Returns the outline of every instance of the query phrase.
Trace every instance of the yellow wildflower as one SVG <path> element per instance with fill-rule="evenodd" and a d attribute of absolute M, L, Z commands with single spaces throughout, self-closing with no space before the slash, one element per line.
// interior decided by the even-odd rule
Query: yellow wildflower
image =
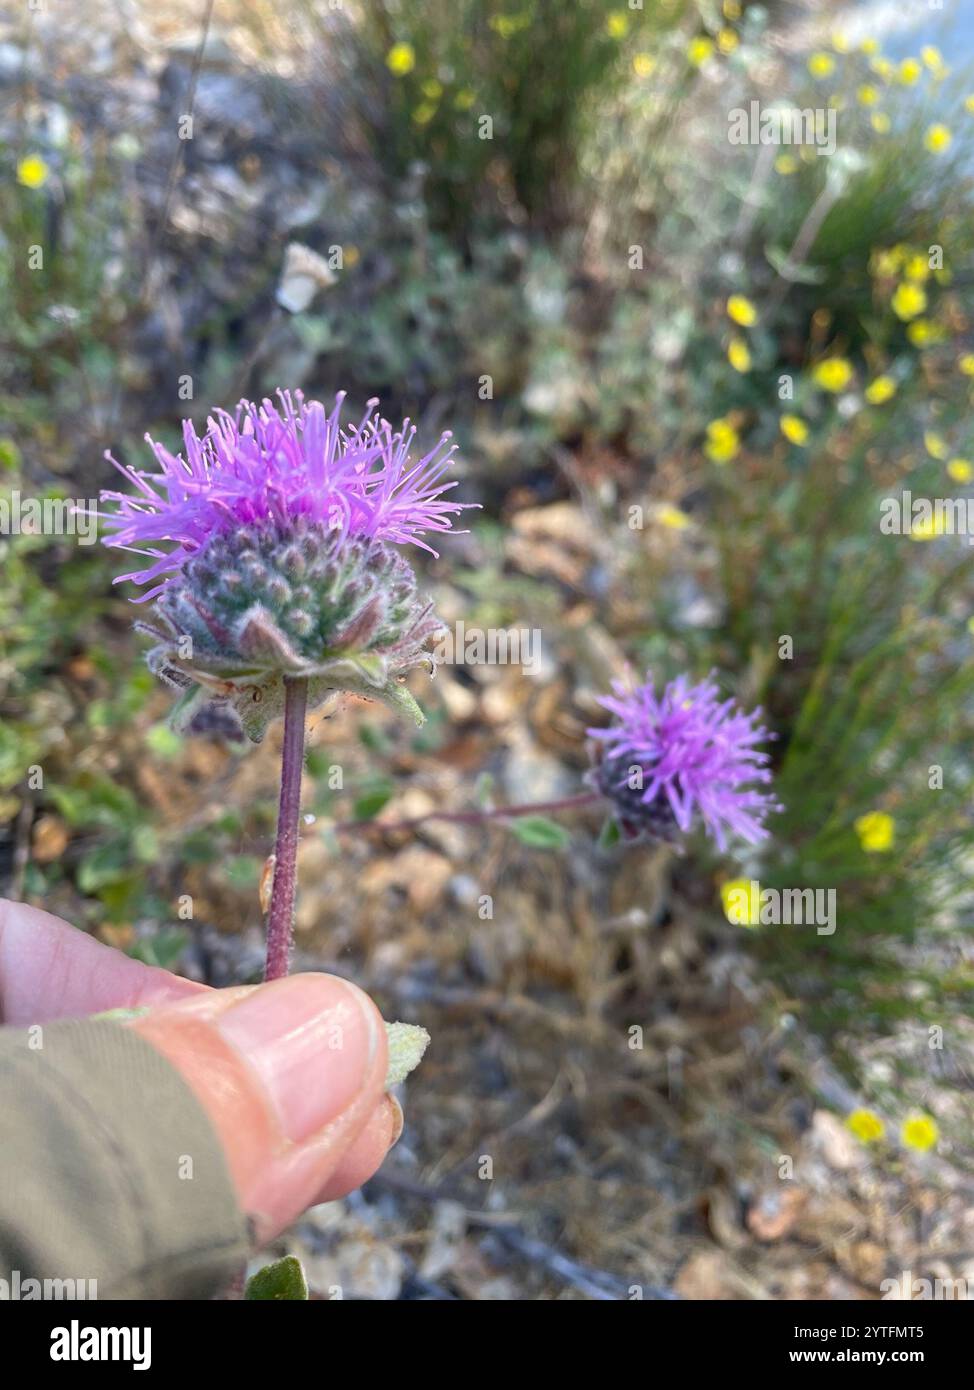
<path fill-rule="evenodd" d="M 629 17 L 624 11 L 613 11 L 608 16 L 606 22 L 606 28 L 610 37 L 617 39 L 625 37 L 629 29 Z"/>
<path fill-rule="evenodd" d="M 736 371 L 743 374 L 749 372 L 752 366 L 752 358 L 747 343 L 743 338 L 735 336 L 730 341 L 727 352 L 728 361 Z"/>
<path fill-rule="evenodd" d="M 47 180 L 49 176 L 49 167 L 44 159 L 40 155 L 33 154 L 25 157 L 18 162 L 16 171 L 18 180 L 23 186 L 33 189 L 40 188 Z"/>
<path fill-rule="evenodd" d="M 823 389 L 835 393 L 844 390 L 852 380 L 853 374 L 852 366 L 847 359 L 840 357 L 835 357 L 822 360 L 813 368 L 812 375 L 814 382 Z"/>
<path fill-rule="evenodd" d="M 911 522 L 910 539 L 919 542 L 925 542 L 936 538 L 944 534 L 945 526 L 943 516 L 933 512 L 930 516 L 916 522 Z"/>
<path fill-rule="evenodd" d="M 656 519 L 661 525 L 674 530 L 683 530 L 690 526 L 692 520 L 687 513 L 680 508 L 670 503 L 664 503 L 656 510 Z"/>
<path fill-rule="evenodd" d="M 831 75 L 835 69 L 835 60 L 830 54 L 823 52 L 818 52 L 811 55 L 807 64 L 808 70 L 812 77 L 818 79 L 823 79 Z"/>
<path fill-rule="evenodd" d="M 974 377 L 974 353 L 965 353 L 959 358 L 957 363 L 959 371 L 964 375 Z"/>
<path fill-rule="evenodd" d="M 942 435 L 934 431 L 925 431 L 924 436 L 924 444 L 927 451 L 932 457 L 941 460 L 946 459 L 949 452 L 948 446 Z"/>
<path fill-rule="evenodd" d="M 796 446 L 804 446 L 808 440 L 809 428 L 807 424 L 801 417 L 791 414 L 783 414 L 778 422 L 782 435 Z"/>
<path fill-rule="evenodd" d="M 752 327 L 757 321 L 757 310 L 751 301 L 741 294 L 734 294 L 727 299 L 726 310 L 729 317 L 737 324 L 744 327 Z"/>
<path fill-rule="evenodd" d="M 894 379 L 887 375 L 880 375 L 865 387 L 865 398 L 870 404 L 877 405 L 885 403 L 896 393 L 897 385 Z"/>
<path fill-rule="evenodd" d="M 903 85 L 914 86 L 922 73 L 922 65 L 916 58 L 905 58 L 900 64 L 897 74 L 898 81 Z"/>
<path fill-rule="evenodd" d="M 698 36 L 691 41 L 687 49 L 687 57 L 690 63 L 695 66 L 700 66 L 712 56 L 714 49 L 714 44 L 710 38 L 703 36 Z"/>
<path fill-rule="evenodd" d="M 879 811 L 873 811 L 860 816 L 853 824 L 863 850 L 871 853 L 888 851 L 892 847 L 895 834 L 895 821 L 889 814 Z"/>
<path fill-rule="evenodd" d="M 905 322 L 915 318 L 920 314 L 924 312 L 927 306 L 927 296 L 922 287 L 914 283 L 904 282 L 898 286 L 892 298 L 891 305 L 896 316 Z"/>
<path fill-rule="evenodd" d="M 723 883 L 720 888 L 721 899 L 725 915 L 732 924 L 752 928 L 760 925 L 760 886 L 755 880 L 735 879 Z"/>
<path fill-rule="evenodd" d="M 793 155 L 783 153 L 778 155 L 774 162 L 774 167 L 776 172 L 781 175 L 786 176 L 794 174 L 799 169 L 799 164 L 797 160 Z"/>
<path fill-rule="evenodd" d="M 938 69 L 943 67 L 943 55 L 939 49 L 935 49 L 934 44 L 928 43 L 920 51 L 920 57 L 924 59 L 924 67 L 929 67 L 931 72 L 936 72 Z"/>
<path fill-rule="evenodd" d="M 725 418 L 718 418 L 707 425 L 704 452 L 712 462 L 722 465 L 733 459 L 739 451 L 740 445 L 739 435 L 733 425 Z"/>
<path fill-rule="evenodd" d="M 740 40 L 738 35 L 734 30 L 725 27 L 719 31 L 717 39 L 717 44 L 720 51 L 726 55 L 736 50 L 739 45 Z"/>
<path fill-rule="evenodd" d="M 937 1144 L 939 1137 L 939 1129 L 934 1119 L 927 1114 L 917 1113 L 907 1118 L 901 1129 L 901 1138 L 904 1145 L 919 1152 L 926 1152 Z"/>
<path fill-rule="evenodd" d="M 650 76 L 656 68 L 656 59 L 651 54 L 644 52 L 639 52 L 634 55 L 633 60 L 633 69 L 637 77 L 644 78 Z"/>
<path fill-rule="evenodd" d="M 974 478 L 974 465 L 968 460 L 960 457 L 956 457 L 949 460 L 946 466 L 948 474 L 955 482 L 964 485 L 969 484 Z"/>
<path fill-rule="evenodd" d="M 879 92 L 877 88 L 870 84 L 863 84 L 857 90 L 857 98 L 860 104 L 867 107 L 874 106 L 879 100 Z"/>
<path fill-rule="evenodd" d="M 387 55 L 386 60 L 387 66 L 392 73 L 398 76 L 405 76 L 415 68 L 415 52 L 413 46 L 407 42 L 398 42 L 392 46 Z"/>
<path fill-rule="evenodd" d="M 509 15 L 500 15 L 492 16 L 488 22 L 490 27 L 504 39 L 508 39 L 529 25 L 531 21 L 529 13 L 521 16 Z"/>
<path fill-rule="evenodd" d="M 881 1118 L 872 1110 L 865 1108 L 858 1108 L 850 1113 L 846 1120 L 846 1125 L 856 1138 L 865 1144 L 876 1143 L 885 1136 L 885 1126 Z"/>
<path fill-rule="evenodd" d="M 923 318 L 919 318 L 908 324 L 907 335 L 912 344 L 920 349 L 943 341 L 945 333 L 941 325 L 931 320 Z"/>
<path fill-rule="evenodd" d="M 879 111 L 871 114 L 870 121 L 875 132 L 879 134 L 888 134 L 891 128 L 891 121 L 889 115 L 885 112 Z"/>
<path fill-rule="evenodd" d="M 928 128 L 924 137 L 925 148 L 932 153 L 942 153 L 948 149 L 952 141 L 952 134 L 948 127 L 941 123 L 935 123 Z"/>

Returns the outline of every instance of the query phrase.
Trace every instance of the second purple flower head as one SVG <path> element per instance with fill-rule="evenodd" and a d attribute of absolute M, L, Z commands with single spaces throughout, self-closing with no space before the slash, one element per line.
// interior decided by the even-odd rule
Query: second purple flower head
<path fill-rule="evenodd" d="M 651 677 L 641 685 L 613 681 L 614 694 L 599 701 L 615 718 L 608 728 L 589 729 L 589 734 L 599 742 L 601 755 L 593 776 L 596 785 L 611 804 L 622 833 L 629 839 L 644 835 L 674 841 L 700 821 L 722 851 L 732 835 L 754 845 L 769 835 L 763 824 L 768 814 L 781 808 L 772 795 L 758 788 L 770 782 L 769 755 L 759 746 L 773 736 L 760 724 L 761 710 L 744 713 L 732 698 L 722 699 L 712 676 L 695 685 L 683 674 L 657 693 Z"/>

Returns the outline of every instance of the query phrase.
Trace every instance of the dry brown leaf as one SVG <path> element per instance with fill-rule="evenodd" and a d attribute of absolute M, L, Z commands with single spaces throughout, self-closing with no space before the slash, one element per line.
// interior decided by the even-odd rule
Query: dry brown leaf
<path fill-rule="evenodd" d="M 69 833 L 66 825 L 57 815 L 42 815 L 34 826 L 32 836 L 32 857 L 39 864 L 49 863 L 61 857 L 69 842 Z"/>

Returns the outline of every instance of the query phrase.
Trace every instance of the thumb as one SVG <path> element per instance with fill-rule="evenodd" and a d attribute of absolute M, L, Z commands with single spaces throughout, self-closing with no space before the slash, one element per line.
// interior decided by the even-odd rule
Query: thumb
<path fill-rule="evenodd" d="M 336 1184 L 346 1190 L 370 1175 L 395 1137 L 396 1109 L 383 1095 L 387 1061 L 385 1029 L 376 1005 L 352 983 L 333 976 L 306 973 L 259 986 L 207 992 L 156 1009 L 129 1024 L 177 1067 L 206 1110 L 220 1138 L 242 1208 L 253 1219 L 259 1243 L 265 1241 L 290 1224 L 307 1206 L 338 1194 Z"/>

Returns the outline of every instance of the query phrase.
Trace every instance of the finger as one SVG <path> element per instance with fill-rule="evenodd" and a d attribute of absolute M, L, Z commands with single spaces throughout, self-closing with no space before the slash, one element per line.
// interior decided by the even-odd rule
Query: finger
<path fill-rule="evenodd" d="M 259 1240 L 265 1241 L 291 1223 L 324 1189 L 379 1104 L 383 1092 L 387 1060 L 385 1030 L 376 1006 L 355 986 L 336 977 L 308 973 L 247 990 L 215 991 L 156 1010 L 130 1024 L 176 1065 L 205 1108 L 220 1137 L 241 1205 L 254 1221 Z"/>
<path fill-rule="evenodd" d="M 404 1117 L 400 1104 L 392 1095 L 386 1095 L 369 1118 L 364 1128 L 349 1147 L 325 1186 L 317 1195 L 314 1204 L 338 1200 L 360 1187 L 375 1174 L 401 1135 Z"/>
<path fill-rule="evenodd" d="M 208 991 L 207 987 L 135 961 L 42 910 L 0 899 L 0 1021 L 7 1024 L 26 1024 L 64 1017 L 77 1017 L 114 1008 L 156 1005 Z"/>

